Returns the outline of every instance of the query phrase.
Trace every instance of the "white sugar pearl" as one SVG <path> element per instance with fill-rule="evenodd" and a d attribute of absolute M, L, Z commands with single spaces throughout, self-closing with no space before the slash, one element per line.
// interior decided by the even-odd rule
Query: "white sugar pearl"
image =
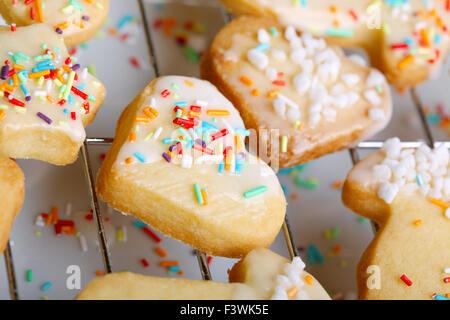
<path fill-rule="evenodd" d="M 407 172 L 407 168 L 401 163 L 394 167 L 393 171 L 393 175 L 395 179 L 403 178 L 406 174 Z"/>
<path fill-rule="evenodd" d="M 429 192 L 431 188 L 430 185 L 426 184 L 424 184 L 420 187 L 420 191 L 422 195 L 426 196 Z"/>
<path fill-rule="evenodd" d="M 361 56 L 357 54 L 352 54 L 348 56 L 348 58 L 359 65 L 363 66 L 367 66 L 368 65 L 368 61 Z"/>
<path fill-rule="evenodd" d="M 270 43 L 271 38 L 268 32 L 264 29 L 259 29 L 258 32 L 258 41 L 261 43 Z"/>
<path fill-rule="evenodd" d="M 276 278 L 276 283 L 277 287 L 280 287 L 284 289 L 289 289 L 290 285 L 291 287 L 291 282 L 287 276 L 283 275 L 277 275 Z"/>
<path fill-rule="evenodd" d="M 301 65 L 302 61 L 306 58 L 306 53 L 305 49 L 301 48 L 296 48 L 290 55 L 290 59 L 295 63 Z"/>
<path fill-rule="evenodd" d="M 394 184 L 388 182 L 384 182 L 378 190 L 378 194 L 379 198 L 383 199 L 386 203 L 390 204 L 393 201 L 397 194 L 399 190 L 398 185 Z"/>
<path fill-rule="evenodd" d="M 347 86 L 352 87 L 353 87 L 359 83 L 360 79 L 359 75 L 355 74 L 344 74 L 340 76 L 342 80 Z"/>
<path fill-rule="evenodd" d="M 187 154 L 183 154 L 182 160 L 181 162 L 181 166 L 184 168 L 191 168 L 193 161 L 193 157 Z"/>
<path fill-rule="evenodd" d="M 271 81 L 273 81 L 277 79 L 278 72 L 277 71 L 275 68 L 270 67 L 266 69 L 266 77 Z"/>
<path fill-rule="evenodd" d="M 275 111 L 280 117 L 284 119 L 285 118 L 286 110 L 286 106 L 285 102 L 281 99 L 278 98 L 273 100 L 273 106 Z"/>
<path fill-rule="evenodd" d="M 272 297 L 271 296 L 271 300 L 288 300 L 287 292 L 286 291 L 281 289 L 282 288 L 276 288 L 274 293 Z"/>
<path fill-rule="evenodd" d="M 315 113 L 311 113 L 309 119 L 309 125 L 312 127 L 314 127 L 320 122 L 321 118 L 321 114 L 318 112 L 313 112 Z"/>
<path fill-rule="evenodd" d="M 290 26 L 288 26 L 285 30 L 285 31 L 284 35 L 286 39 L 291 41 L 292 40 L 296 38 L 298 38 L 298 36 L 294 27 Z"/>
<path fill-rule="evenodd" d="M 381 121 L 385 119 L 385 115 L 383 110 L 379 108 L 371 108 L 369 111 L 369 118 L 374 121 Z"/>
<path fill-rule="evenodd" d="M 278 49 L 273 49 L 271 52 L 272 57 L 276 60 L 282 62 L 286 60 L 287 56 L 285 52 L 285 51 Z"/>
<path fill-rule="evenodd" d="M 375 165 L 372 170 L 375 176 L 378 181 L 389 181 L 392 175 L 392 172 L 389 166 L 381 164 L 382 165 Z"/>
<path fill-rule="evenodd" d="M 295 108 L 289 108 L 288 112 L 287 113 L 287 117 L 290 121 L 294 122 L 300 119 L 301 114 L 299 109 Z"/>
<path fill-rule="evenodd" d="M 363 92 L 365 98 L 374 106 L 378 106 L 380 105 L 382 101 L 378 94 L 375 90 L 367 90 Z"/>
<path fill-rule="evenodd" d="M 366 82 L 366 86 L 369 87 L 376 87 L 376 86 L 384 84 L 386 80 L 385 79 L 384 75 L 377 70 L 373 69 L 372 70 L 367 78 Z"/>
<path fill-rule="evenodd" d="M 314 64 L 313 60 L 309 59 L 304 59 L 300 64 L 304 73 L 311 74 L 314 70 L 315 65 Z"/>
<path fill-rule="evenodd" d="M 307 92 L 310 88 L 312 80 L 311 77 L 304 73 L 303 73 L 294 77 L 293 82 L 295 88 L 299 94 L 303 94 Z"/>
<path fill-rule="evenodd" d="M 446 209 L 445 213 L 445 217 L 449 219 L 450 219 L 450 208 L 449 208 L 447 209 Z M 447 273 L 450 273 L 450 270 L 448 270 Z"/>
<path fill-rule="evenodd" d="M 268 66 L 269 62 L 269 60 L 265 53 L 255 49 L 252 49 L 247 52 L 247 57 L 250 62 L 259 69 L 263 70 Z"/>
<path fill-rule="evenodd" d="M 354 104 L 358 101 L 360 100 L 360 95 L 357 93 L 353 91 L 349 92 L 347 94 L 349 102 L 349 106 L 353 105 Z"/>
<path fill-rule="evenodd" d="M 394 184 L 397 185 L 398 189 L 399 188 L 403 187 L 406 183 L 406 180 L 403 178 L 395 180 Z"/>
<path fill-rule="evenodd" d="M 305 264 L 300 257 L 296 256 L 298 257 L 294 257 L 292 261 L 292 265 L 294 265 L 299 271 L 304 270 L 304 269 L 306 266 Z"/>
<path fill-rule="evenodd" d="M 314 103 L 310 106 L 309 111 L 311 113 L 321 112 L 322 109 L 322 105 L 319 103 Z"/>
<path fill-rule="evenodd" d="M 324 109 L 323 112 L 322 111 L 324 117 L 330 120 L 335 120 L 337 116 L 337 111 L 334 109 L 330 107 L 328 107 Z"/>
<path fill-rule="evenodd" d="M 396 159 L 400 156 L 401 148 L 401 142 L 399 138 L 395 137 L 390 139 L 386 140 L 383 146 L 383 150 L 385 151 L 387 157 L 392 159 Z"/>
<path fill-rule="evenodd" d="M 350 104 L 349 98 L 348 94 L 340 94 L 331 98 L 331 101 L 333 105 L 339 108 L 345 108 L 349 106 Z"/>
<path fill-rule="evenodd" d="M 344 94 L 346 92 L 346 88 L 342 83 L 338 83 L 331 88 L 330 93 L 331 95 L 335 95 Z"/>
<path fill-rule="evenodd" d="M 444 178 L 440 177 L 438 177 L 433 180 L 433 188 L 440 191 L 443 189 L 444 183 Z"/>

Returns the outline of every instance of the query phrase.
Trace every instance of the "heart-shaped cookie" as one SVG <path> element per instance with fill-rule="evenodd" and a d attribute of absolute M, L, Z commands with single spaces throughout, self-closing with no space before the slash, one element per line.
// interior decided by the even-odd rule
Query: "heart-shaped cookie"
<path fill-rule="evenodd" d="M 357 275 L 360 298 L 365 299 L 443 299 L 450 298 L 450 211 L 449 207 L 450 195 L 449 151 L 443 146 L 431 150 L 425 144 L 417 149 L 403 149 L 398 138 L 387 140 L 382 149 L 359 162 L 349 174 L 343 187 L 342 199 L 345 205 L 358 214 L 378 222 L 382 226 L 362 256 L 357 271 Z"/>
<path fill-rule="evenodd" d="M 31 1 L 27 0 L 2 0 L 0 3 L 0 13 L 7 22 L 16 26 L 27 26 L 33 24 L 44 23 L 50 26 L 55 32 L 64 36 L 65 43 L 69 46 L 74 46 L 85 42 L 91 39 L 97 32 L 103 24 L 108 14 L 109 8 L 109 0 L 78 1 L 72 0 L 35 0 Z"/>
<path fill-rule="evenodd" d="M 5 27 L 0 27 L 0 62 L 0 132 L 0 154 L 14 158 L 32 158 L 58 165 L 72 164 L 77 158 L 78 152 L 86 136 L 84 126 L 92 122 L 105 96 L 105 88 L 98 80 L 76 62 L 76 58 L 70 56 L 62 38 L 48 26 L 43 24 L 37 24 L 12 30 Z"/>
<path fill-rule="evenodd" d="M 239 110 L 247 127 L 259 131 L 259 152 L 263 159 L 265 154 L 265 144 L 269 145 L 268 154 L 273 167 L 276 160 L 282 168 L 292 167 L 353 145 L 383 129 L 391 118 L 392 108 L 389 88 L 383 75 L 379 72 L 361 65 L 346 57 L 340 49 L 327 46 L 324 40 L 314 38 L 308 33 L 298 34 L 292 26 L 285 28 L 270 19 L 250 17 L 240 17 L 228 24 L 216 37 L 202 62 L 201 69 L 202 77 L 212 82 Z M 272 143 L 274 135 L 277 139 Z"/>
<path fill-rule="evenodd" d="M 448 52 L 449 44 L 448 27 L 450 23 L 450 16 L 449 3 L 445 1 L 425 1 L 419 0 L 395 1 L 351 0 L 343 1 L 325 0 L 303 1 L 279 0 L 275 1 L 261 0 L 221 0 L 235 14 L 249 14 L 274 18 L 285 25 L 292 25 L 300 30 L 310 32 L 318 36 L 324 37 L 332 44 L 348 47 L 359 47 L 365 49 L 371 59 L 372 64 L 384 73 L 392 84 L 402 87 L 414 86 L 439 73 Z"/>
<path fill-rule="evenodd" d="M 0 254 L 4 251 L 7 243 L 12 225 L 16 216 L 19 212 L 22 206 L 24 199 L 24 174 L 15 161 L 4 157 L 0 157 L 0 187 L 2 191 L 0 194 L 0 200 L 2 205 L 2 209 L 0 213 Z"/>
<path fill-rule="evenodd" d="M 234 106 L 209 82 L 187 77 L 169 76 L 156 79 L 126 108 L 119 120 L 113 145 L 109 151 L 98 175 L 97 188 L 100 197 L 112 207 L 135 216 L 162 232 L 209 254 L 230 257 L 240 257 L 255 248 L 269 246 L 279 231 L 285 215 L 286 201 L 274 171 L 263 162 L 247 152 L 244 145 L 245 137 L 249 134 Z"/>
<path fill-rule="evenodd" d="M 86 286 L 78 296 L 78 300 L 191 300 L 229 300 L 233 299 L 242 300 L 267 300 L 271 299 L 284 300 L 330 300 L 329 296 L 317 280 L 304 271 L 305 264 L 297 257 L 291 262 L 267 249 L 255 249 L 233 267 L 229 274 L 230 284 L 210 281 L 162 278 L 140 275 L 129 272 L 115 273 L 96 279 Z"/>

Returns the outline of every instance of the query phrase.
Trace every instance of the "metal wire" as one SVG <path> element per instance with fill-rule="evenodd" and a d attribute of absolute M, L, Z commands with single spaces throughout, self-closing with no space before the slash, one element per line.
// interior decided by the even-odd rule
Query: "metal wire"
<path fill-rule="evenodd" d="M 108 146 L 112 144 L 113 138 L 91 137 L 86 139 L 81 149 L 82 158 L 93 212 L 95 219 L 101 252 L 104 264 L 105 270 L 108 273 L 112 272 L 110 255 L 107 244 L 107 240 L 104 229 L 102 217 L 93 181 L 93 174 L 89 159 L 88 146 Z M 443 144 L 450 150 L 450 141 L 435 142 L 430 128 L 427 122 L 422 103 L 415 88 L 411 88 L 410 92 L 424 130 L 426 142 L 431 148 L 439 144 Z M 144 5 L 144 0 L 137 0 L 142 18 L 149 54 L 150 61 L 153 69 L 154 74 L 157 78 L 160 74 L 154 51 L 154 48 L 148 21 Z M 12 300 L 17 300 L 19 297 L 17 285 L 10 241 L 8 241 L 4 254 L 10 294 Z M 353 164 L 356 164 L 359 160 L 358 149 L 365 150 L 373 150 L 380 149 L 383 145 L 383 141 L 368 141 L 359 143 L 356 148 L 349 149 L 350 156 Z M 283 224 L 283 230 L 286 240 L 287 245 L 291 258 L 298 256 L 298 251 L 294 243 L 287 215 Z M 197 257 L 203 280 L 211 280 L 211 275 L 206 255 L 204 253 L 197 250 Z M 417 148 L 424 142 L 416 141 L 402 141 L 402 148 Z M 232 16 L 224 10 L 224 18 L 225 22 L 229 22 Z M 373 223 L 374 231 L 378 231 L 378 226 Z"/>

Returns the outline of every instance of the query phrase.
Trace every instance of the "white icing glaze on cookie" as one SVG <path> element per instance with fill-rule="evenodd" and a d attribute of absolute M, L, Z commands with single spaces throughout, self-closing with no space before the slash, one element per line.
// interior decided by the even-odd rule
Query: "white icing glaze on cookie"
<path fill-rule="evenodd" d="M 228 100 L 209 82 L 181 76 L 166 76 L 158 79 L 153 87 L 152 94 L 147 97 L 145 102 L 140 108 L 127 140 L 122 146 L 116 159 L 115 166 L 131 171 L 135 165 L 137 171 L 141 164 L 150 165 L 157 162 L 170 162 L 168 166 L 179 166 L 189 170 L 210 176 L 212 181 L 221 191 L 237 201 L 242 201 L 244 193 L 260 186 L 267 188 L 264 193 L 272 195 L 280 193 L 280 187 L 273 170 L 262 161 L 257 159 L 246 151 L 243 141 L 248 133 L 238 112 Z M 183 127 L 173 122 L 183 121 L 197 123 L 194 127 Z M 146 119 L 149 109 L 158 115 L 152 119 Z M 181 116 L 174 110 L 178 107 L 185 110 L 186 116 Z M 224 113 L 224 116 L 214 115 L 214 112 Z M 226 134 L 221 138 L 221 132 Z"/>
<path fill-rule="evenodd" d="M 66 0 L 36 0 L 27 5 L 24 0 L 18 0 L 16 4 L 11 0 L 3 0 L 4 4 L 4 10 L 10 10 L 9 16 L 13 19 L 20 25 L 28 25 L 34 23 L 44 23 L 49 25 L 59 34 L 66 36 L 90 27 L 94 18 L 99 14 L 103 15 L 108 2 L 104 0 L 81 1 L 79 0 L 72 1 Z M 41 17 L 37 7 L 40 6 Z"/>
<path fill-rule="evenodd" d="M 89 110 L 87 103 L 95 101 L 95 94 L 100 85 L 97 80 L 71 58 L 71 62 L 65 64 L 69 55 L 62 39 L 46 25 L 33 25 L 33 26 L 18 28 L 16 32 L 12 32 L 7 29 L 0 30 L 0 41 L 3 45 L 0 49 L 1 68 L 11 72 L 9 76 L 5 73 L 7 79 L 0 80 L 0 93 L 3 97 L 0 103 L 0 107 L 3 118 L 0 122 L 0 130 L 14 129 L 19 130 L 26 127 L 37 127 L 47 130 L 59 131 L 69 136 L 75 142 L 80 143 L 86 138 L 81 116 Z M 73 68 L 77 70 L 72 75 L 74 89 L 68 90 L 70 74 Z M 39 72 L 45 72 L 40 76 L 35 77 Z M 79 94 L 73 94 L 77 88 Z M 8 66 L 3 62 L 10 61 Z"/>

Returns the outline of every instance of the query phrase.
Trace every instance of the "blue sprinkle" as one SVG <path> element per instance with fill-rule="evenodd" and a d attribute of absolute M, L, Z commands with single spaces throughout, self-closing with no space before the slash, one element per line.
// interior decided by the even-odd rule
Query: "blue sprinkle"
<path fill-rule="evenodd" d="M 140 152 L 135 152 L 134 155 L 141 163 L 145 163 L 146 162 L 146 158 L 139 153 Z"/>

